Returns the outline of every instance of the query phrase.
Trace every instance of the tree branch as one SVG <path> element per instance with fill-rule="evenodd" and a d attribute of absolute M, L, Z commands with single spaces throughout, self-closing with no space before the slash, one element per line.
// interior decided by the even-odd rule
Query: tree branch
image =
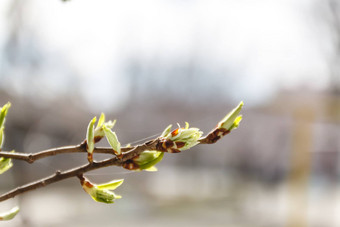
<path fill-rule="evenodd" d="M 52 175 L 16 188 L 0 196 L 0 202 L 14 197 L 20 194 L 72 177 L 80 177 L 85 173 L 93 170 L 109 166 L 119 166 L 131 170 L 137 169 L 141 170 L 150 168 L 145 162 L 145 157 L 140 156 L 142 152 L 149 151 L 177 153 L 190 148 L 198 144 L 211 144 L 215 143 L 224 136 L 237 127 L 243 116 L 238 115 L 244 103 L 242 102 L 221 121 L 217 125 L 207 136 L 201 137 L 203 133 L 196 128 L 190 128 L 187 123 L 185 128 L 177 128 L 171 132 L 171 125 L 167 127 L 159 137 L 142 144 L 131 147 L 119 148 L 119 143 L 114 133 L 106 128 L 109 124 L 103 124 L 105 117 L 103 113 L 96 128 L 103 127 L 104 132 L 111 146 L 118 149 L 116 151 L 111 148 L 106 148 L 94 147 L 94 143 L 99 141 L 94 138 L 90 139 L 93 134 L 95 118 L 90 123 L 87 134 L 87 139 L 78 145 L 60 147 L 29 154 L 8 152 L 0 150 L 0 157 L 20 160 L 32 163 L 40 159 L 66 153 L 86 153 L 91 154 L 91 159 L 87 164 L 63 171 L 58 170 Z M 94 161 L 92 157 L 92 153 L 101 153 L 114 155 L 114 157 L 100 161 Z M 152 166 L 158 162 L 154 156 L 150 156 L 149 152 L 144 154 L 152 158 L 149 163 Z M 88 139 L 91 143 L 91 152 L 88 150 L 89 146 Z M 137 162 L 144 159 L 144 165 Z M 102 135 L 99 140 L 103 137 Z"/>
<path fill-rule="evenodd" d="M 56 173 L 48 177 L 39 180 L 16 188 L 0 196 L 0 202 L 8 199 L 13 198 L 18 195 L 35 189 L 43 187 L 48 185 L 71 177 L 75 177 L 84 173 L 101 168 L 111 166 L 120 166 L 132 158 L 137 156 L 144 151 L 149 150 L 155 150 L 159 141 L 158 139 L 151 141 L 144 144 L 138 145 L 132 148 L 126 148 L 123 150 L 130 150 L 124 153 L 123 153 L 121 158 L 116 157 L 97 162 L 88 163 L 82 166 L 61 172 L 62 171 L 56 171 Z M 40 158 L 62 153 L 83 152 L 81 149 L 86 149 L 83 144 L 79 145 L 53 149 L 37 153 L 33 155 L 29 154 L 27 157 L 36 157 Z M 109 149 L 107 148 L 97 148 L 98 153 L 108 153 Z M 22 154 L 20 154 L 18 159 L 28 161 L 23 157 L 26 157 Z M 54 150 L 57 153 L 53 153 Z"/>
<path fill-rule="evenodd" d="M 139 155 L 144 151 L 149 150 L 160 150 L 161 142 L 159 138 L 158 138 L 142 144 L 131 147 L 122 148 L 122 157 L 115 157 L 101 161 L 89 163 L 85 164 L 85 165 L 68 170 L 62 172 L 58 170 L 55 174 L 28 184 L 16 188 L 0 196 L 0 202 L 14 197 L 20 194 L 43 187 L 48 185 L 68 178 L 75 177 L 87 172 L 101 168 L 111 166 L 122 166 L 127 161 Z M 0 153 L 0 157 L 10 158 L 24 161 L 31 163 L 39 159 L 52 156 L 59 154 L 83 152 L 86 152 L 86 143 L 84 142 L 75 146 L 67 146 L 46 150 L 32 154 L 6 152 L 2 151 Z M 207 136 L 202 138 L 199 142 L 202 144 L 209 144 L 214 143 L 221 138 L 216 133 L 216 129 L 210 132 Z M 93 152 L 97 153 L 114 154 L 112 148 L 107 148 L 95 148 Z"/>
<path fill-rule="evenodd" d="M 35 153 L 22 153 L 16 152 L 16 153 L 5 151 L 0 151 L 0 157 L 8 158 L 25 161 L 31 164 L 32 163 L 40 159 L 60 154 L 73 153 L 82 153 L 87 152 L 86 147 L 86 143 L 80 143 L 82 144 L 71 146 L 67 146 L 61 147 L 45 150 Z M 99 147 L 94 149 L 94 153 L 110 154 L 115 155 L 113 149 L 108 147 Z M 130 150 L 134 149 L 134 147 L 125 147 L 127 148 L 122 148 L 122 152 L 126 152 Z"/>
<path fill-rule="evenodd" d="M 50 176 L 31 183 L 18 187 L 0 196 L 0 202 L 8 199 L 13 198 L 18 195 L 35 189 L 40 188 L 59 181 L 72 177 L 74 177 L 89 171 L 109 166 L 117 165 L 118 166 L 122 165 L 120 164 L 123 162 L 116 157 L 114 158 L 113 158 L 98 162 L 94 162 L 86 164 L 82 166 L 62 172 L 60 171 L 56 171 L 56 173 Z"/>
<path fill-rule="evenodd" d="M 72 153 L 87 153 L 86 147 L 86 143 L 85 141 L 80 144 L 71 146 L 66 146 L 45 150 L 35 153 L 24 153 L 16 152 L 16 153 L 5 151 L 0 151 L 0 157 L 8 158 L 25 161 L 31 164 L 32 163 L 40 159 L 61 154 Z M 215 128 L 207 135 L 199 140 L 199 144 L 211 144 L 216 142 L 222 137 L 217 134 L 222 130 Z M 113 149 L 109 147 L 94 147 L 94 153 L 109 154 L 115 155 Z M 121 148 L 121 152 L 125 153 L 134 149 L 139 146 L 146 146 L 145 144 L 149 144 L 156 140 L 153 140 L 141 145 L 134 146 L 130 147 L 125 147 Z M 134 156 L 133 152 L 127 156 L 129 160 Z M 148 147 L 150 151 L 151 150 L 157 150 L 156 146 L 152 149 Z M 229 131 L 225 131 L 223 136 L 229 133 Z"/>

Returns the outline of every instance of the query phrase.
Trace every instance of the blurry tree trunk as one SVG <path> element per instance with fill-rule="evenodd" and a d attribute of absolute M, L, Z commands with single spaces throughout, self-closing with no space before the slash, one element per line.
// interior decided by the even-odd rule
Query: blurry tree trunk
<path fill-rule="evenodd" d="M 308 206 L 308 184 L 310 172 L 311 162 L 312 134 L 312 124 L 314 116 L 312 109 L 305 106 L 301 106 L 294 112 L 294 122 L 292 147 L 291 162 L 291 171 L 288 176 L 288 182 L 289 192 L 288 197 L 289 201 L 287 225 L 289 227 L 308 227 L 308 218 L 307 214 Z"/>

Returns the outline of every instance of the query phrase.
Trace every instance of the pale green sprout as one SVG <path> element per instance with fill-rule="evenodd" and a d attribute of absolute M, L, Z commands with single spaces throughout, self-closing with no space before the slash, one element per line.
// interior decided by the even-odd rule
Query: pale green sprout
<path fill-rule="evenodd" d="M 1 127 L 0 130 L 0 148 L 1 150 L 4 140 L 4 127 Z"/>
<path fill-rule="evenodd" d="M 4 173 L 5 172 L 10 169 L 13 165 L 12 160 L 10 158 L 6 158 L 2 157 L 0 159 L 0 174 Z M 14 149 L 13 151 L 10 152 L 14 153 Z"/>
<path fill-rule="evenodd" d="M 4 105 L 1 109 L 0 114 L 0 128 L 2 128 L 4 126 L 5 118 L 7 114 L 8 110 L 11 106 L 11 104 L 9 101 L 8 103 Z"/>
<path fill-rule="evenodd" d="M 100 128 L 105 122 L 105 114 L 103 113 L 101 113 L 101 115 L 99 119 L 97 124 L 96 129 Z"/>
<path fill-rule="evenodd" d="M 186 124 L 185 128 L 181 128 L 179 124 L 178 123 L 178 128 L 170 133 L 171 129 L 171 125 L 170 125 L 163 131 L 162 135 L 164 135 L 163 137 L 174 142 L 176 145 L 176 142 L 183 142 L 184 146 L 177 148 L 181 151 L 189 149 L 199 143 L 198 141 L 201 137 L 203 133 L 200 129 L 196 128 L 189 128 L 189 124 L 188 122 L 184 123 Z"/>
<path fill-rule="evenodd" d="M 140 170 L 144 170 L 153 172 L 158 170 L 157 169 L 155 166 L 155 165 L 161 161 L 164 155 L 164 152 L 154 151 L 144 151 L 137 157 L 133 159 L 134 163 L 136 163 L 139 167 Z"/>
<path fill-rule="evenodd" d="M 94 200 L 97 202 L 110 203 L 114 203 L 115 199 L 119 199 L 122 197 L 120 196 L 115 194 L 115 193 L 111 191 L 114 190 L 122 184 L 124 180 L 123 179 L 111 181 L 107 183 L 97 185 L 92 183 L 87 179 L 85 178 L 82 182 L 82 186 L 83 188 L 92 198 Z"/>
<path fill-rule="evenodd" d="M 86 148 L 88 153 L 88 158 L 89 162 L 92 162 L 93 160 L 93 153 L 95 141 L 94 140 L 94 125 L 96 121 L 96 117 L 94 117 L 90 122 L 87 129 L 87 133 L 86 138 L 87 144 Z"/>
<path fill-rule="evenodd" d="M 11 105 L 8 101 L 8 103 L 4 105 L 1 109 L 0 114 L 0 152 L 4 141 L 4 128 L 5 118 L 9 109 Z M 13 166 L 12 160 L 9 158 L 0 157 L 0 174 L 4 173 L 5 172 Z M 12 152 L 14 152 L 13 150 Z"/>
<path fill-rule="evenodd" d="M 96 127 L 94 127 L 95 124 L 97 119 L 95 116 L 90 122 L 87 129 L 86 139 L 87 143 L 87 147 L 86 147 L 88 154 L 88 158 L 89 162 L 93 162 L 93 152 L 95 143 L 99 141 L 105 136 L 106 136 L 109 142 L 114 149 L 118 153 L 116 154 L 120 154 L 120 144 L 118 141 L 117 137 L 114 132 L 111 131 L 111 129 L 115 124 L 116 121 L 111 121 L 105 122 L 105 115 L 106 114 L 102 113 L 99 119 Z"/>
<path fill-rule="evenodd" d="M 171 124 L 168 126 L 167 127 L 162 133 L 160 137 L 165 137 L 171 132 L 172 124 Z"/>
<path fill-rule="evenodd" d="M 113 150 L 114 150 L 116 155 L 120 155 L 121 153 L 121 145 L 119 141 L 118 140 L 117 136 L 115 132 L 111 132 L 113 131 L 105 125 L 103 125 L 103 129 L 106 137 Z"/>
<path fill-rule="evenodd" d="M 14 218 L 16 216 L 20 209 L 18 208 L 20 207 L 15 206 L 17 207 L 12 208 L 11 210 L 0 214 L 0 219 L 1 221 L 6 220 L 4 221 L 9 220 L 10 220 Z"/>
<path fill-rule="evenodd" d="M 239 115 L 240 112 L 244 104 L 243 101 L 241 101 L 238 106 L 231 111 L 218 123 L 217 127 L 219 128 L 223 128 L 229 131 L 230 131 L 237 128 L 238 127 L 240 122 L 242 119 L 242 115 Z"/>
<path fill-rule="evenodd" d="M 11 105 L 8 101 L 8 103 L 4 105 L 1 109 L 0 114 L 0 150 L 2 146 L 4 141 L 4 128 L 5 118 L 9 109 L 11 106 Z"/>
<path fill-rule="evenodd" d="M 116 120 L 112 121 L 105 122 L 105 115 L 106 114 L 102 113 L 98 121 L 96 128 L 94 130 L 94 138 L 99 137 L 99 139 L 103 138 L 105 136 L 104 127 L 111 129 L 113 128 L 116 122 Z"/>

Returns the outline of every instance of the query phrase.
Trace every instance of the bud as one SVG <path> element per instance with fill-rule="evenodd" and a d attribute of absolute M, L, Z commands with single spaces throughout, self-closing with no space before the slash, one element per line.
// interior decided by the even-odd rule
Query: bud
<path fill-rule="evenodd" d="M 12 160 L 10 158 L 6 158 L 2 157 L 0 159 L 0 174 L 4 173 L 5 172 L 13 166 Z M 13 153 L 16 151 L 13 151 L 15 150 L 11 151 Z"/>
<path fill-rule="evenodd" d="M 89 162 L 93 162 L 93 156 L 94 144 L 98 142 L 105 136 L 107 136 L 107 131 L 111 131 L 110 137 L 110 141 L 108 142 L 112 141 L 111 136 L 112 138 L 112 133 L 115 135 L 110 129 L 115 125 L 116 120 L 112 122 L 112 121 L 105 122 L 105 115 L 106 114 L 102 113 L 99 119 L 96 127 L 94 129 L 94 125 L 96 121 L 96 117 L 93 118 L 90 122 L 87 129 L 87 138 L 86 136 L 87 146 L 88 158 Z M 119 146 L 119 150 L 117 147 L 117 143 L 115 147 L 116 147 L 115 151 L 117 151 L 120 155 L 120 143 Z M 118 142 L 116 135 L 115 137 Z"/>
<path fill-rule="evenodd" d="M 9 101 L 8 103 L 4 105 L 1 109 L 0 114 L 0 128 L 2 128 L 4 126 L 5 118 L 7 114 L 8 110 L 11 106 L 11 104 Z"/>
<path fill-rule="evenodd" d="M 114 203 L 115 198 L 116 199 L 120 199 L 122 197 L 118 195 L 117 196 L 114 192 L 110 191 L 113 190 L 120 186 L 123 182 L 124 181 L 123 179 L 111 181 L 107 183 L 96 185 L 98 184 L 94 184 L 84 177 L 81 177 L 80 180 L 81 180 L 81 184 L 83 188 L 92 198 L 94 200 L 98 202 L 109 203 Z"/>
<path fill-rule="evenodd" d="M 109 143 L 114 151 L 114 152 L 117 156 L 121 154 L 121 150 L 120 146 L 121 146 L 120 142 L 118 140 L 117 136 L 115 132 L 111 132 L 113 131 L 105 125 L 103 125 L 103 129 L 108 142 L 110 142 Z"/>
<path fill-rule="evenodd" d="M 3 213 L 0 214 L 0 219 L 1 221 L 6 220 L 10 220 L 12 219 L 16 216 L 20 209 L 18 208 L 20 207 L 15 206 L 17 207 L 12 208 L 10 211 Z"/>
<path fill-rule="evenodd" d="M 3 144 L 4 138 L 4 127 L 1 127 L 0 130 L 0 151 L 1 149 Z"/>
<path fill-rule="evenodd" d="M 93 161 L 93 153 L 95 141 L 94 140 L 94 125 L 96 121 L 96 117 L 94 117 L 90 122 L 88 126 L 87 131 L 86 139 L 87 143 L 86 147 L 88 154 L 88 161 L 91 162 Z"/>
<path fill-rule="evenodd" d="M 130 160 L 129 160 L 123 164 L 123 167 L 130 170 L 143 170 L 152 172 L 157 171 L 157 168 L 154 166 L 161 161 L 164 155 L 164 153 L 163 152 L 155 151 L 144 151 L 139 155 Z"/>
<path fill-rule="evenodd" d="M 10 108 L 11 105 L 8 101 L 8 103 L 4 105 L 1 109 L 0 114 L 0 151 L 3 144 L 4 140 L 5 135 L 4 137 L 4 128 L 5 118 L 7 114 L 9 108 Z"/>
<path fill-rule="evenodd" d="M 170 125 L 165 129 L 160 137 L 160 144 L 158 147 L 159 150 L 165 152 L 173 153 L 177 153 L 181 151 L 189 149 L 199 143 L 198 141 L 202 135 L 202 131 L 201 131 L 197 128 L 189 128 L 189 125 L 186 121 L 186 125 L 185 128 L 181 128 L 179 124 L 177 129 L 171 132 L 171 125 Z"/>
<path fill-rule="evenodd" d="M 236 129 L 239 125 L 240 121 L 242 120 L 242 116 L 237 114 L 241 113 L 240 112 L 244 104 L 243 102 L 240 102 L 240 104 L 225 116 L 217 125 L 215 129 L 211 132 L 204 138 L 200 140 L 201 143 L 210 144 L 217 142 L 218 140 L 229 133 L 234 129 Z"/>
<path fill-rule="evenodd" d="M 102 113 L 98 121 L 96 128 L 94 130 L 94 134 L 95 142 L 99 142 L 105 135 L 104 129 L 103 128 L 104 126 L 110 129 L 112 129 L 115 124 L 116 120 L 112 121 L 105 122 L 105 115 L 106 114 Z"/>
<path fill-rule="evenodd" d="M 237 128 L 241 120 L 242 120 L 242 116 L 240 115 L 239 114 L 244 104 L 243 101 L 241 101 L 238 106 L 231 111 L 218 123 L 217 128 L 222 128 L 228 130 L 229 132 L 232 130 Z"/>

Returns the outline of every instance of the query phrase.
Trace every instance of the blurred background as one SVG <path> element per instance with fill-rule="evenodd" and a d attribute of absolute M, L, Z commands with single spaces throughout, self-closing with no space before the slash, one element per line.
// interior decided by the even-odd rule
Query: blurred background
<path fill-rule="evenodd" d="M 121 178 L 126 181 L 116 192 L 124 197 L 112 205 L 95 203 L 81 188 L 77 179 L 69 179 L 0 203 L 0 213 L 18 204 L 22 210 L 12 222 L 1 223 L 5 226 L 152 226 L 204 226 L 269 227 L 340 226 L 340 193 L 338 180 L 340 169 L 340 0 L 183 0 L 122 0 L 75 0 L 64 2 L 60 0 L 0 0 L 0 107 L 9 100 L 12 104 L 6 123 L 6 140 L 3 149 L 29 153 L 59 146 L 77 144 L 84 139 L 88 121 L 104 111 L 109 119 L 118 119 L 115 130 L 122 144 L 139 143 L 157 136 L 169 124 L 188 122 L 208 133 L 221 118 L 242 100 L 244 101 L 243 120 L 239 128 L 214 145 L 201 145 L 180 154 L 167 154 L 154 173 L 125 171 L 120 168 L 112 167 L 88 173 L 87 177 L 98 183 Z M 86 155 L 76 154 L 59 156 L 29 164 L 15 161 L 12 169 L 1 176 L 0 192 L 4 192 L 18 186 L 62 170 L 86 163 Z M 97 160 L 107 157 L 96 155 Z"/>

